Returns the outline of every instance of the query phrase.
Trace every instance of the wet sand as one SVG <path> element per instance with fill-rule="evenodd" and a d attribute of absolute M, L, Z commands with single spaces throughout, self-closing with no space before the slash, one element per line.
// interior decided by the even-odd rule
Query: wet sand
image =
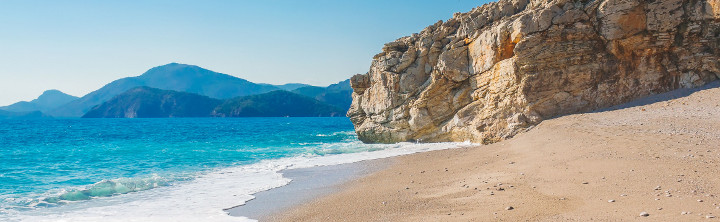
<path fill-rule="evenodd" d="M 720 108 L 720 87 L 715 83 L 702 90 L 683 90 L 654 96 L 600 112 L 565 116 L 545 121 L 532 129 L 509 140 L 485 146 L 421 153 L 393 158 L 389 168 L 337 186 L 340 190 L 265 218 L 272 221 L 590 221 L 624 221 L 628 220 L 677 221 L 720 220 L 714 216 L 720 216 Z"/>
<path fill-rule="evenodd" d="M 241 216 L 262 221 L 269 220 L 271 216 L 280 212 L 286 211 L 293 207 L 340 190 L 339 185 L 355 180 L 388 167 L 393 159 L 389 158 L 382 159 L 368 160 L 354 163 L 287 170 L 281 171 L 284 177 L 292 179 L 292 182 L 285 186 L 254 194 L 255 198 L 244 205 L 225 210 L 232 216 Z"/>

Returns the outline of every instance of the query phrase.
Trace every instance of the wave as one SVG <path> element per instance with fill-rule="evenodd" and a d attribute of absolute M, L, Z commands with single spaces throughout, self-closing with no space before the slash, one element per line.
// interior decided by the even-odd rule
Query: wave
<path fill-rule="evenodd" d="M 355 132 L 353 131 L 343 131 L 339 132 L 335 132 L 331 134 L 318 134 L 315 136 L 320 137 L 344 137 L 355 138 Z"/>
<path fill-rule="evenodd" d="M 58 203 L 64 201 L 72 201 L 89 200 L 98 197 L 108 197 L 116 195 L 147 190 L 163 186 L 169 186 L 173 180 L 155 175 L 147 178 L 124 178 L 109 180 L 104 180 L 94 184 L 85 189 L 74 189 L 68 190 L 57 196 L 45 198 L 42 201 L 49 203 Z"/>
<path fill-rule="evenodd" d="M 125 178 L 102 181 L 83 189 L 71 189 L 61 194 L 45 199 L 44 202 L 61 202 L 76 201 L 60 207 L 37 208 L 29 211 L 8 211 L 4 215 L 0 214 L 0 221 L 130 221 L 134 220 L 147 221 L 254 221 L 248 218 L 229 216 L 223 209 L 241 205 L 254 198 L 253 194 L 289 184 L 290 179 L 283 177 L 280 171 L 287 169 L 293 169 L 342 164 L 429 151 L 472 146 L 477 145 L 468 142 L 462 143 L 439 143 L 421 144 L 409 143 L 387 144 L 363 144 L 357 141 L 324 144 L 300 156 L 262 161 L 258 163 L 218 169 L 199 173 L 189 180 L 175 180 L 156 176 L 147 178 Z"/>
<path fill-rule="evenodd" d="M 353 142 L 333 143 L 323 144 L 316 147 L 310 150 L 309 153 L 314 155 L 323 156 L 327 155 L 344 154 L 350 153 L 369 152 L 377 151 L 386 149 L 395 148 L 402 146 L 401 144 L 364 144 L 358 141 Z"/>

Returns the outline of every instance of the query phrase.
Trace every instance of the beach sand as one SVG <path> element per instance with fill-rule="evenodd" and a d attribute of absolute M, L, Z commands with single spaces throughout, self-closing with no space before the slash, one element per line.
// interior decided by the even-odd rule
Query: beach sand
<path fill-rule="evenodd" d="M 681 90 L 636 101 L 607 111 L 566 116 L 544 121 L 536 127 L 509 140 L 477 147 L 438 151 L 396 157 L 388 168 L 341 185 L 339 191 L 268 217 L 271 221 L 585 221 L 594 220 L 603 221 L 634 220 L 669 221 L 720 220 L 712 215 L 720 216 L 720 90 L 715 83 L 701 90 Z"/>
<path fill-rule="evenodd" d="M 313 200 L 321 196 L 327 195 L 340 190 L 340 185 L 356 179 L 361 178 L 377 171 L 388 167 L 394 159 L 388 158 L 383 158 L 345 164 L 286 170 L 281 171 L 284 177 L 293 180 L 288 185 L 254 194 L 255 198 L 243 205 L 227 209 L 228 214 L 232 216 L 240 216 L 265 221 L 268 217 L 277 213 L 285 211 L 303 203 Z"/>

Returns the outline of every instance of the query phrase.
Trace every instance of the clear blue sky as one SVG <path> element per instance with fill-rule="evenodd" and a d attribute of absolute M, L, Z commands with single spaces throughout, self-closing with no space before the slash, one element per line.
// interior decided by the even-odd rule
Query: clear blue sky
<path fill-rule="evenodd" d="M 173 62 L 191 64 L 247 79 L 254 82 L 278 84 L 297 82 L 318 85 L 326 85 L 349 78 L 353 74 L 367 72 L 373 55 L 379 52 L 384 43 L 417 32 L 439 20 L 447 20 L 455 12 L 466 12 L 488 0 L 362 0 L 352 1 L 330 0 L 229 0 L 187 1 L 183 0 L 83 1 L 0 0 L 0 106 L 23 100 L 31 100 L 47 89 L 57 89 L 76 96 L 82 96 L 118 78 L 140 75 L 149 68 Z"/>

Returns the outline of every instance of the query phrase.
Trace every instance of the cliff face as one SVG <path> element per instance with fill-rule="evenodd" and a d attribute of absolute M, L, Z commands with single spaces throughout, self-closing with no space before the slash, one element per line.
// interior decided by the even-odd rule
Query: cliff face
<path fill-rule="evenodd" d="M 589 111 L 622 103 L 643 96 L 677 89 L 703 85 L 720 77 L 720 0 L 503 0 L 473 9 L 467 13 L 457 13 L 450 20 L 431 25 L 419 33 L 386 44 L 381 53 L 375 56 L 369 73 L 352 77 L 351 84 L 354 90 L 352 107 L 348 113 L 361 141 L 383 143 L 406 141 L 438 142 L 443 141 L 467 141 L 489 143 L 508 138 L 529 127 L 554 116 Z"/>

